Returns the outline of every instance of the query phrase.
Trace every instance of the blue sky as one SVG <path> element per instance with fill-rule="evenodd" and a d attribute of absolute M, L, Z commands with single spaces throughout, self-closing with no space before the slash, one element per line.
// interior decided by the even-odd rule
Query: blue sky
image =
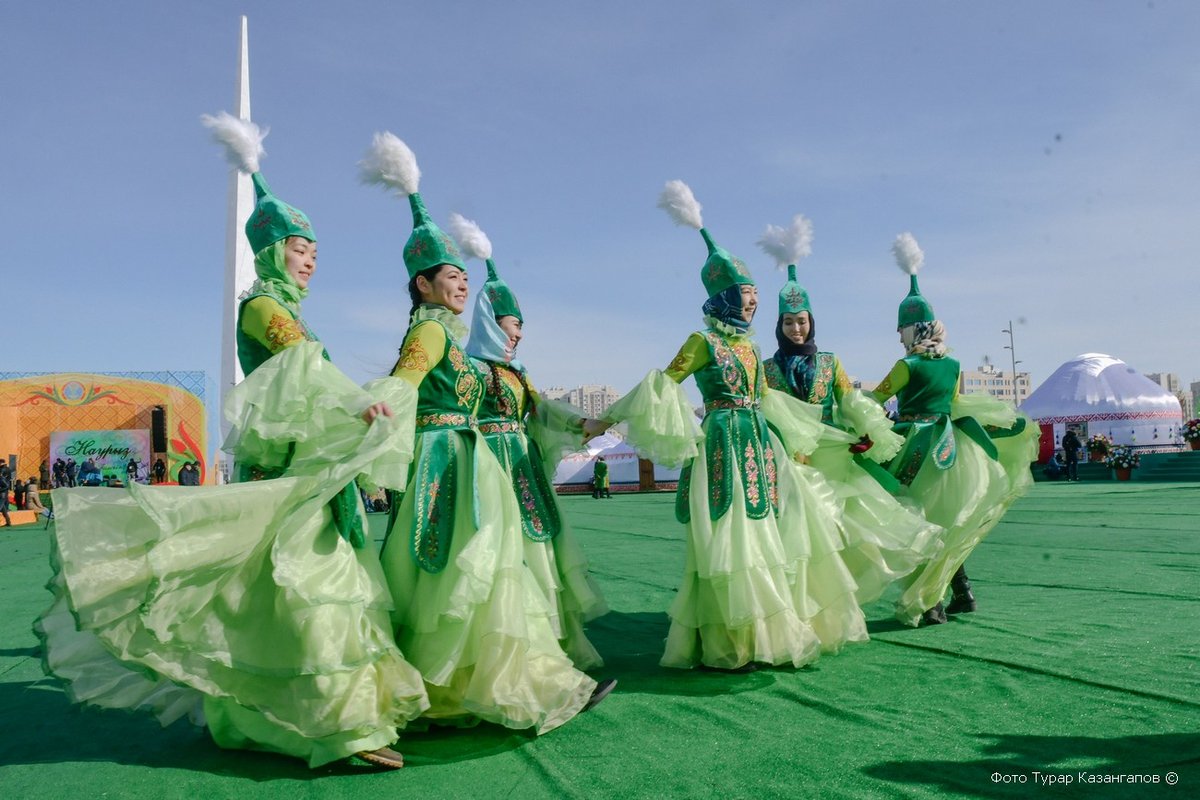
<path fill-rule="evenodd" d="M 1006 323 L 1017 319 L 1017 354 L 1038 385 L 1062 362 L 1084 351 L 1108 352 L 1143 371 L 1174 371 L 1186 382 L 1200 378 L 1195 335 L 1196 221 L 1200 215 L 1200 55 L 1200 5 L 1187 2 L 814 2 L 228 3 L 55 2 L 0 5 L 0 205 L 10 371 L 201 369 L 218 375 L 227 167 L 198 118 L 233 104 L 239 16 L 249 15 L 252 116 L 271 129 L 262 170 L 278 195 L 308 212 L 320 237 L 320 263 L 304 313 L 343 370 L 362 382 L 390 368 L 409 312 L 400 250 L 411 229 L 407 205 L 357 182 L 356 166 L 376 130 L 390 129 L 413 147 L 423 170 L 422 195 L 438 220 L 456 210 L 480 222 L 528 317 L 522 357 L 537 385 L 601 382 L 626 390 L 652 367 L 665 365 L 700 320 L 702 240 L 654 207 L 662 183 L 677 177 L 691 184 L 716 241 L 747 260 L 759 283 L 764 309 L 757 324 L 764 353 L 772 353 L 775 297 L 784 277 L 754 244 L 765 226 L 805 213 L 814 223 L 813 255 L 800 266 L 815 309 L 820 346 L 839 354 L 851 375 L 878 381 L 901 353 L 894 327 L 906 282 L 888 252 L 896 234 L 911 230 L 927 253 L 921 286 L 947 327 L 954 352 L 970 369 L 986 354 L 1007 370 Z"/>

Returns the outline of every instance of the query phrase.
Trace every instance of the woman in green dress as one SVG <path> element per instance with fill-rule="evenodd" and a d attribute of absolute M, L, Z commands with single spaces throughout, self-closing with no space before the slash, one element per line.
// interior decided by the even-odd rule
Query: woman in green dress
<path fill-rule="evenodd" d="M 1036 460 L 1039 429 L 1007 404 L 985 395 L 959 395 L 960 369 L 958 361 L 950 357 L 943 326 L 918 288 L 917 274 L 925 258 L 911 234 L 901 234 L 892 248 L 900 268 L 910 276 L 910 291 L 899 307 L 898 330 L 907 355 L 898 361 L 872 394 L 881 403 L 896 395 L 899 415 L 894 431 L 905 437 L 903 447 L 887 466 L 891 474 L 906 487 L 906 494 L 919 504 L 927 520 L 944 528 L 942 552 L 910 575 L 896 609 L 897 618 L 908 625 L 945 623 L 947 614 L 975 611 L 975 602 L 963 565 L 970 553 L 1000 520 L 1004 512 L 1032 483 L 1030 464 Z M 941 604 L 948 588 L 953 588 L 953 601 L 948 609 Z"/>
<path fill-rule="evenodd" d="M 891 585 L 931 558 L 941 547 L 941 529 L 925 520 L 912 502 L 903 503 L 894 497 L 900 484 L 880 466 L 897 453 L 903 440 L 891 430 L 892 424 L 879 406 L 852 385 L 837 356 L 816 346 L 816 325 L 808 293 L 796 278 L 797 264 L 811 253 L 812 224 L 800 214 L 786 227 L 769 226 L 758 244 L 782 267 L 787 267 L 788 279 L 779 292 L 776 331 L 777 351 L 764 364 L 768 386 L 819 407 L 826 434 L 800 470 L 810 475 L 815 470 L 827 483 L 834 497 L 842 547 L 836 556 L 847 567 L 857 587 L 855 596 L 860 606 L 874 601 Z M 823 567 L 817 560 L 809 560 L 811 575 L 837 566 Z"/>
<path fill-rule="evenodd" d="M 233 485 L 185 488 L 132 484 L 126 494 L 104 489 L 66 489 L 55 496 L 57 526 L 53 550 L 55 603 L 36 625 L 44 643 L 47 669 L 67 682 L 71 699 L 108 708 L 142 708 L 154 711 L 164 724 L 185 715 L 206 724 L 220 746 L 273 751 L 304 759 L 313 767 L 355 754 L 381 766 L 402 767 L 401 755 L 389 748 L 403 726 L 429 705 L 420 677 L 396 647 L 389 625 L 391 604 L 377 555 L 365 538 L 354 479 L 363 474 L 384 485 L 401 485 L 406 469 L 396 454 L 412 436 L 390 412 L 411 405 L 416 396 L 402 381 L 379 381 L 360 389 L 329 363 L 316 337 L 301 319 L 299 306 L 316 266 L 316 238 L 306 215 L 273 195 L 257 170 L 262 135 L 254 124 L 225 115 L 205 119 L 237 165 L 253 177 L 258 203 L 246 227 L 259 279 L 238 311 L 239 358 L 248 377 L 226 396 L 226 417 L 233 429 L 224 447 L 235 455 L 240 477 L 264 479 Z"/>
<path fill-rule="evenodd" d="M 434 223 L 417 192 L 420 174 L 412 151 L 391 133 L 378 134 L 363 166 L 365 180 L 391 188 L 408 197 L 415 227 L 403 251 L 413 305 L 409 327 L 392 373 L 417 389 L 415 461 L 402 500 L 396 502 L 381 559 L 397 609 L 393 618 L 397 641 L 422 674 L 432 704 L 424 716 L 442 724 L 461 724 L 480 719 L 508 727 L 546 733 L 604 697 L 611 685 L 600 686 L 576 668 L 560 646 L 551 621 L 552 612 L 524 558 L 522 516 L 511 483 L 490 449 L 480 441 L 479 414 L 485 391 L 485 377 L 463 348 L 467 330 L 459 318 L 468 297 L 466 266 L 454 241 Z"/>
<path fill-rule="evenodd" d="M 609 612 L 603 596 L 588 571 L 588 561 L 558 503 L 551 478 L 563 453 L 581 449 L 585 442 L 608 427 L 601 422 L 584 418 L 572 405 L 542 397 L 533 386 L 525 367 L 514 355 L 524 336 L 524 317 L 515 293 L 497 273 L 489 238 L 474 222 L 452 213 L 449 229 L 468 257 L 484 260 L 489 275 L 477 297 L 467 351 L 484 373 L 485 393 L 480 408 L 479 431 L 508 475 L 521 510 L 524 556 L 551 610 L 551 622 L 561 645 L 579 669 L 592 670 L 604 663 L 584 632 L 584 623 Z"/>
<path fill-rule="evenodd" d="M 656 370 L 606 412 L 605 421 L 628 423 L 628 440 L 644 458 L 667 465 L 683 465 L 676 498 L 676 518 L 687 527 L 684 579 L 668 613 L 671 623 L 661 664 L 675 668 L 752 669 L 760 664 L 802 666 L 818 658 L 823 645 L 805 612 L 812 611 L 804 578 L 814 524 L 822 524 L 819 512 L 809 521 L 796 514 L 786 539 L 779 513 L 783 503 L 809 508 L 806 485 L 793 474 L 781 477 L 777 471 L 789 452 L 808 453 L 814 448 L 822 430 L 816 409 L 766 389 L 761 359 L 751 337 L 750 323 L 757 307 L 757 290 L 744 263 L 717 245 L 703 225 L 699 205 L 685 183 L 669 181 L 658 203 L 679 223 L 698 229 L 709 252 L 700 274 L 709 298 L 703 306 L 706 329 L 691 334 L 665 372 Z M 704 401 L 705 417 L 698 429 L 690 404 L 678 384 L 693 375 Z M 852 602 L 846 613 L 862 617 Z M 836 626 L 843 636 L 853 622 Z M 853 597 L 850 583 L 839 594 Z"/>

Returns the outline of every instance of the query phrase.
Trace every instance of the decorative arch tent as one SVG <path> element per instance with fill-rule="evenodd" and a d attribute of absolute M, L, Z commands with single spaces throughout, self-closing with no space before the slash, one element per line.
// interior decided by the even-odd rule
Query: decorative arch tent
<path fill-rule="evenodd" d="M 1040 424 L 1043 432 L 1041 456 L 1043 461 L 1057 447 L 1068 426 L 1081 429 L 1081 437 L 1102 434 L 1116 444 L 1169 447 L 1178 443 L 1183 420 L 1181 405 L 1174 395 L 1121 360 L 1106 354 L 1086 353 L 1064 363 L 1031 394 L 1021 406 L 1022 411 Z"/>

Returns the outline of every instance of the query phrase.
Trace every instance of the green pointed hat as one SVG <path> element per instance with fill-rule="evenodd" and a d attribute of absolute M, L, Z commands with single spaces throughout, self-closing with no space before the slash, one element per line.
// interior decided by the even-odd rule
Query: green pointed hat
<path fill-rule="evenodd" d="M 893 246 L 893 253 L 900 269 L 910 277 L 910 289 L 907 295 L 900 303 L 898 313 L 898 329 L 921 322 L 930 322 L 937 320 L 932 307 L 921 293 L 918 283 L 917 274 L 923 265 L 924 256 L 914 237 L 909 233 L 904 233 L 898 236 Z"/>
<path fill-rule="evenodd" d="M 916 274 L 911 274 L 910 279 L 910 289 L 908 294 L 900 304 L 898 314 L 898 329 L 921 322 L 931 322 L 937 319 L 931 306 L 921 293 L 919 288 Z"/>
<path fill-rule="evenodd" d="M 788 279 L 779 292 L 779 314 L 797 314 L 801 312 L 811 312 L 809 296 L 801 284 L 797 281 L 796 270 L 796 265 L 792 264 L 788 266 Z"/>
<path fill-rule="evenodd" d="M 415 278 L 420 272 L 442 264 L 448 264 L 465 271 L 466 267 L 461 253 L 454 240 L 433 221 L 425 207 L 419 193 L 413 192 L 408 197 L 413 215 L 413 230 L 403 250 L 403 259 L 410 278 Z"/>
<path fill-rule="evenodd" d="M 743 261 L 714 243 L 707 229 L 701 227 L 699 231 L 707 245 L 709 254 L 701 272 L 701 278 L 707 292 L 710 297 L 734 285 L 754 285 L 754 281 Z"/>
<path fill-rule="evenodd" d="M 272 193 L 261 173 L 255 171 L 251 176 L 256 195 L 256 208 L 245 224 L 245 232 L 253 251 L 256 255 L 269 246 L 290 236 L 299 236 L 316 242 L 316 236 L 310 221 L 305 213 L 280 199 Z"/>
<path fill-rule="evenodd" d="M 215 140 L 223 146 L 227 160 L 241 172 L 250 175 L 255 189 L 256 207 L 245 224 L 245 233 L 255 255 L 271 245 L 290 236 L 299 236 L 314 242 L 316 238 L 311 223 L 303 212 L 281 200 L 273 194 L 259 170 L 260 157 L 265 153 L 261 144 L 267 133 L 250 120 L 220 112 L 215 116 L 203 115 L 200 120 L 212 133 Z"/>
<path fill-rule="evenodd" d="M 504 280 L 499 277 L 493 260 L 489 257 L 486 262 L 488 278 L 483 287 L 483 291 L 486 292 L 491 303 L 496 318 L 508 315 L 514 316 L 523 323 L 523 317 L 516 296 Z"/>

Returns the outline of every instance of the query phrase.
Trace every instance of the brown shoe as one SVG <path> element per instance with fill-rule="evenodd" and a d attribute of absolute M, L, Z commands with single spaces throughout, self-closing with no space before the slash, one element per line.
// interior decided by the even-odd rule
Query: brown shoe
<path fill-rule="evenodd" d="M 373 765 L 389 769 L 398 769 L 404 766 L 402 754 L 388 747 L 384 747 L 371 751 L 363 751 L 358 753 L 357 757 Z"/>

